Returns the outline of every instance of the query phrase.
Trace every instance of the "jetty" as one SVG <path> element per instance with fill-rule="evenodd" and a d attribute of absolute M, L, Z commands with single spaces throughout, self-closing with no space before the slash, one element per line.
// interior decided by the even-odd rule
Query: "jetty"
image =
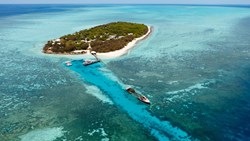
<path fill-rule="evenodd" d="M 101 61 L 97 56 L 96 52 L 95 51 L 91 51 L 91 53 L 95 58 L 97 60 L 85 60 L 83 63 L 84 66 L 86 66 L 97 63 Z"/>

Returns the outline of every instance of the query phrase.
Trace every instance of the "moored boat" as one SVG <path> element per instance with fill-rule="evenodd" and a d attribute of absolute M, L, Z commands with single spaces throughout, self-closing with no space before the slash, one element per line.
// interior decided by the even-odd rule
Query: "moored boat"
<path fill-rule="evenodd" d="M 130 88 L 126 88 L 126 91 L 136 97 L 137 97 L 137 99 L 147 104 L 151 104 L 150 103 L 149 99 L 145 96 L 141 94 L 138 94 L 133 88 L 129 87 Z"/>
<path fill-rule="evenodd" d="M 99 60 L 87 60 L 83 62 L 84 67 L 85 66 L 93 64 L 99 62 Z"/>
<path fill-rule="evenodd" d="M 65 62 L 66 66 L 72 66 L 72 65 L 71 61 L 67 61 Z"/>
<path fill-rule="evenodd" d="M 142 95 L 141 95 L 137 97 L 139 98 L 138 99 L 143 102 L 147 104 L 150 104 L 150 102 L 148 98 Z"/>
<path fill-rule="evenodd" d="M 127 92 L 131 94 L 136 93 L 134 89 L 129 87 L 129 88 L 126 89 Z"/>

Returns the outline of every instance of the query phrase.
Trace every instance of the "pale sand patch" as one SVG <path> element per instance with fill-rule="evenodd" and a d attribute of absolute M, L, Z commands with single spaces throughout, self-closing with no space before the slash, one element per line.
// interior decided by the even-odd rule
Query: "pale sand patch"
<path fill-rule="evenodd" d="M 84 85 L 87 90 L 86 92 L 94 96 L 105 103 L 112 104 L 113 104 L 113 102 L 109 97 L 104 94 L 103 93 L 98 87 L 91 85 Z"/>
<path fill-rule="evenodd" d="M 63 136 L 65 132 L 62 127 L 55 127 L 53 128 L 49 128 L 39 129 L 31 131 L 24 135 L 20 136 L 21 140 L 22 141 L 52 141 L 58 138 Z"/>

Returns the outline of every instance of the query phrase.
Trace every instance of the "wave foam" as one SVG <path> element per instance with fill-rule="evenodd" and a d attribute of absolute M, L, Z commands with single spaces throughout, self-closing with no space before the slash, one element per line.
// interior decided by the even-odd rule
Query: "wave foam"
<path fill-rule="evenodd" d="M 213 80 L 209 80 L 209 81 L 201 83 L 198 83 L 187 88 L 175 91 L 168 92 L 165 94 L 176 94 L 185 92 L 189 92 L 195 89 L 203 89 L 208 88 L 209 84 L 215 83 L 217 81 Z"/>
<path fill-rule="evenodd" d="M 110 140 L 107 136 L 109 135 L 105 132 L 104 128 L 100 128 L 96 129 L 93 129 L 93 131 L 87 133 L 91 136 L 92 136 L 96 133 L 97 133 L 102 137 L 104 137 L 100 140 L 103 141 L 109 141 Z"/>
<path fill-rule="evenodd" d="M 182 89 L 174 91 L 166 92 L 167 95 L 171 97 L 165 98 L 163 99 L 167 101 L 171 101 L 171 102 L 175 99 L 180 99 L 184 97 L 189 95 L 190 92 L 193 95 L 197 94 L 198 90 L 206 89 L 209 88 L 209 85 L 212 84 L 216 83 L 216 80 L 207 80 L 207 81 L 200 83 L 195 84 L 184 89 Z"/>

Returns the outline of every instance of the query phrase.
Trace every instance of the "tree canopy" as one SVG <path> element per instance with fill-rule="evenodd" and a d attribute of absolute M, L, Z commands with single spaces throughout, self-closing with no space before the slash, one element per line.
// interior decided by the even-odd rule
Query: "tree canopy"
<path fill-rule="evenodd" d="M 97 52 L 108 52 L 118 50 L 124 47 L 125 46 L 134 39 L 145 35 L 148 31 L 147 25 L 134 23 L 124 22 L 114 22 L 106 24 L 97 26 L 92 28 L 79 31 L 72 34 L 65 35 L 55 40 L 51 40 L 46 43 L 43 49 L 45 53 L 69 53 L 75 50 L 86 50 L 90 44 L 93 50 Z"/>

